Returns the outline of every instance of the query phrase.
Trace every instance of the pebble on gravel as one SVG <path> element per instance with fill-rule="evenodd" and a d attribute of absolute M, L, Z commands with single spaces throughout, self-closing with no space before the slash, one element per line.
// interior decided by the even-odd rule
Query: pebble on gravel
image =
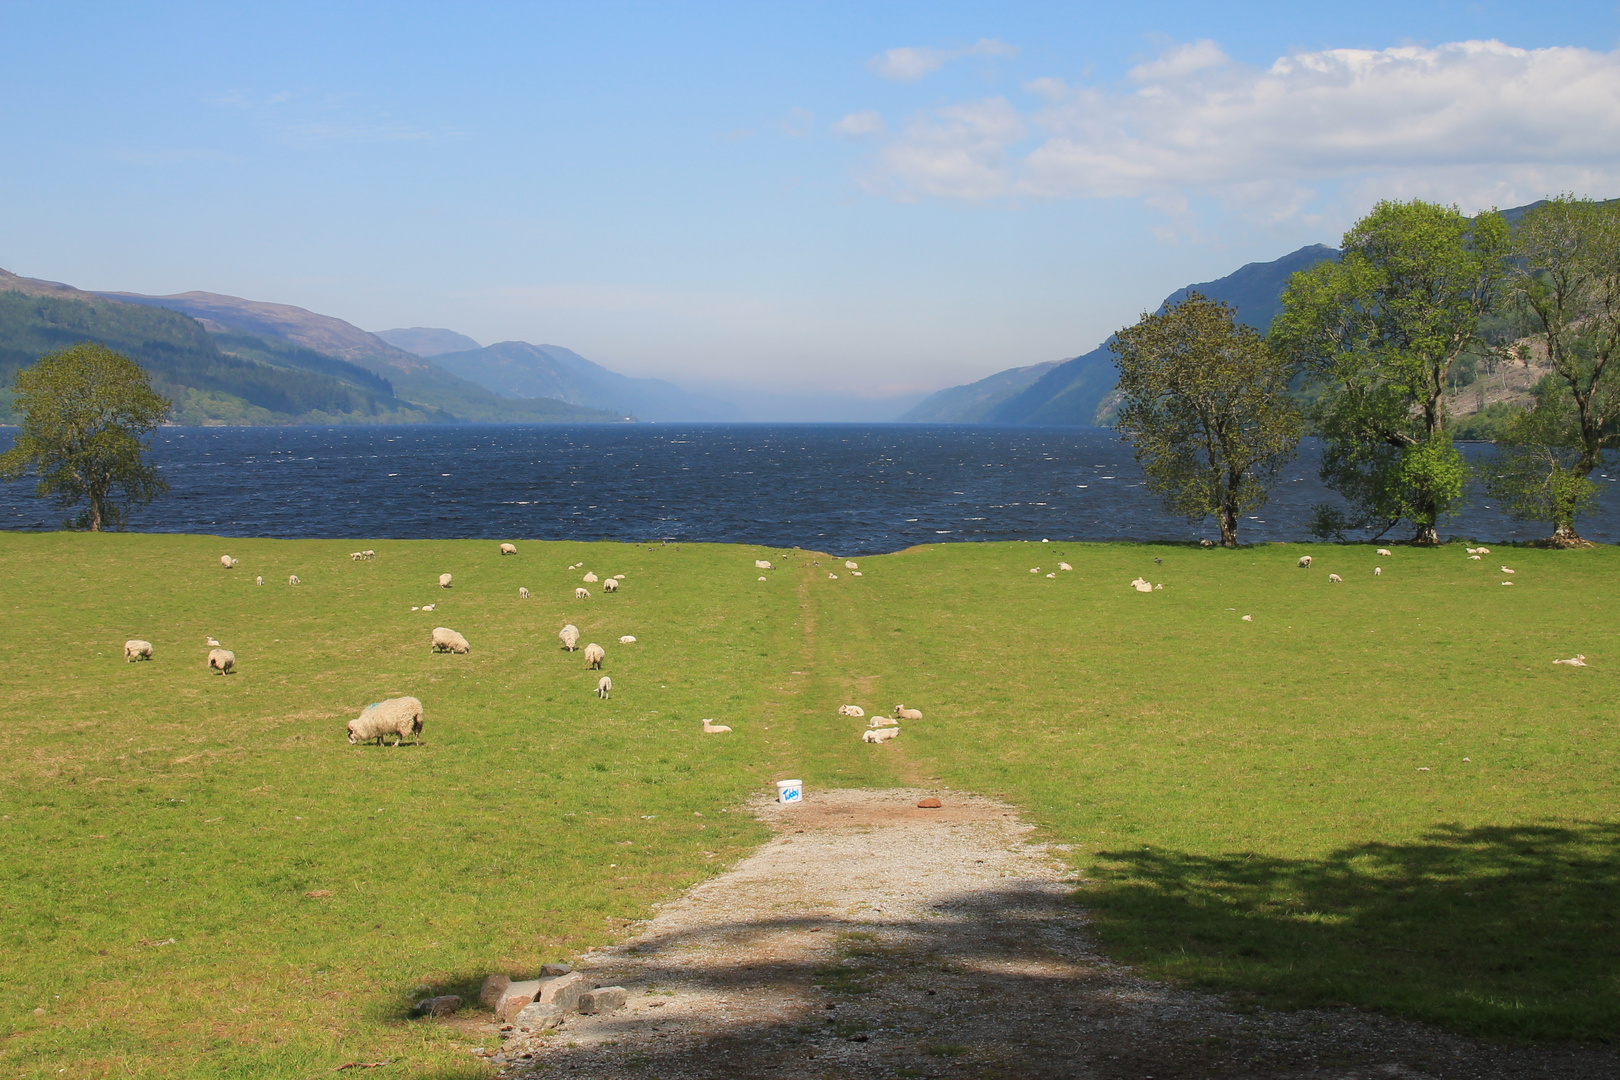
<path fill-rule="evenodd" d="M 452 1015 L 460 1009 L 463 1003 L 461 997 L 454 995 L 443 995 L 425 999 L 418 1002 L 412 1010 L 414 1015 L 440 1017 Z"/>
<path fill-rule="evenodd" d="M 604 1014 L 614 1012 L 626 1006 L 628 995 L 626 988 L 615 986 L 609 986 L 587 991 L 581 995 L 578 1004 L 578 1011 L 583 1015 Z"/>
<path fill-rule="evenodd" d="M 919 801 L 916 805 L 920 808 L 942 808 L 942 803 L 937 797 L 928 797 Z"/>

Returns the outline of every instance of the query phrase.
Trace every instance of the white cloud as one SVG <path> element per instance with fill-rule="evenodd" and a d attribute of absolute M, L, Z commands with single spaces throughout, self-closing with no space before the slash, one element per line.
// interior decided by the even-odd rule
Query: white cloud
<path fill-rule="evenodd" d="M 1426 194 L 1476 205 L 1525 201 L 1565 188 L 1607 195 L 1620 188 L 1620 54 L 1568 47 L 1525 50 L 1489 40 L 1371 50 L 1334 50 L 1291 54 L 1262 69 L 1235 62 L 1211 41 L 1174 46 L 1133 69 L 1120 87 L 1071 86 L 1057 77 L 1026 82 L 1024 90 L 1045 101 L 1025 115 L 998 98 L 995 123 L 972 123 L 963 112 L 983 114 L 987 101 L 943 108 L 905 128 L 879 152 L 877 173 L 867 185 L 904 197 L 1145 197 L 1197 191 L 1274 216 L 1304 214 L 1322 182 L 1365 185 L 1380 192 Z M 1011 152 L 1032 126 L 1045 137 L 1025 154 Z"/>
<path fill-rule="evenodd" d="M 833 124 L 832 128 L 835 133 L 848 137 L 856 138 L 879 134 L 887 130 L 881 115 L 875 110 L 866 110 L 861 112 L 849 114 Z"/>
<path fill-rule="evenodd" d="M 895 81 L 908 82 L 917 80 L 939 69 L 948 61 L 967 56 L 991 56 L 1012 57 L 1018 55 L 1019 48 L 993 39 L 981 39 L 972 45 L 954 49 L 938 49 L 930 47 L 904 47 L 892 48 L 868 61 L 868 68 L 881 77 Z"/>

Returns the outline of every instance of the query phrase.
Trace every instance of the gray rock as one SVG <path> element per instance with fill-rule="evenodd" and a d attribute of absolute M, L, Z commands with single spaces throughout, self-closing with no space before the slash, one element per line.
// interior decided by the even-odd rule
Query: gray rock
<path fill-rule="evenodd" d="M 526 980 L 519 982 L 511 982 L 503 992 L 497 1007 L 497 1016 L 501 1023 L 510 1022 L 522 1008 L 533 1002 L 540 991 L 541 980 Z"/>
<path fill-rule="evenodd" d="M 536 1032 L 548 1030 L 559 1025 L 566 1011 L 554 1005 L 534 1002 L 521 1009 L 514 1018 L 513 1025 L 519 1032 Z"/>
<path fill-rule="evenodd" d="M 556 1006 L 564 1012 L 575 1011 L 581 994 L 589 988 L 583 974 L 571 973 L 541 981 L 539 990 L 534 999 L 536 1003 Z"/>
<path fill-rule="evenodd" d="M 624 987 L 613 986 L 596 988 L 581 994 L 578 1003 L 578 1011 L 584 1015 L 612 1013 L 626 1006 L 628 995 Z"/>
<path fill-rule="evenodd" d="M 573 969 L 571 965 L 563 963 L 547 963 L 542 966 L 540 973 L 542 977 L 554 977 L 566 975 L 572 973 Z"/>
<path fill-rule="evenodd" d="M 456 995 L 443 995 L 422 1000 L 417 1003 L 413 1009 L 413 1014 L 419 1016 L 430 1016 L 439 1017 L 452 1015 L 462 1007 L 462 999 Z"/>
<path fill-rule="evenodd" d="M 480 992 L 480 1002 L 486 1009 L 496 1009 L 511 982 L 510 977 L 503 975 L 490 975 L 483 981 Z"/>

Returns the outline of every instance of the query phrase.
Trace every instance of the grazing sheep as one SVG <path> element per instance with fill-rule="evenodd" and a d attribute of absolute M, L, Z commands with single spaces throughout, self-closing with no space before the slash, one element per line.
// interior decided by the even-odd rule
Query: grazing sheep
<path fill-rule="evenodd" d="M 509 555 L 515 555 L 517 552 L 515 545 L 510 543 L 501 543 L 499 549 L 500 555 L 504 556 Z"/>
<path fill-rule="evenodd" d="M 464 636 L 450 628 L 442 627 L 435 627 L 432 632 L 432 643 L 429 651 L 436 652 L 450 652 L 460 654 L 470 653 L 470 646 Z"/>
<path fill-rule="evenodd" d="M 894 708 L 893 717 L 899 719 L 918 721 L 922 720 L 923 716 L 920 710 L 910 709 L 901 704 L 897 704 Z"/>
<path fill-rule="evenodd" d="M 364 557 L 363 552 L 356 551 L 349 554 L 351 561 L 361 561 Z"/>
<path fill-rule="evenodd" d="M 233 568 L 238 564 L 238 560 L 227 554 L 220 557 L 220 561 L 223 567 L 227 569 Z"/>
<path fill-rule="evenodd" d="M 565 624 L 559 633 L 563 648 L 568 651 L 574 651 L 577 647 L 579 632 L 578 628 L 571 624 Z"/>
<path fill-rule="evenodd" d="M 610 695 L 612 687 L 612 682 L 610 677 L 604 675 L 599 679 L 596 690 L 597 696 L 602 699 L 608 699 Z"/>
<path fill-rule="evenodd" d="M 439 576 L 438 583 L 441 588 L 451 588 L 452 574 L 448 573 L 444 573 Z"/>
<path fill-rule="evenodd" d="M 296 575 L 290 575 L 288 580 L 289 586 L 297 586 L 301 584 L 300 578 Z"/>
<path fill-rule="evenodd" d="M 585 648 L 583 654 L 588 669 L 600 669 L 605 658 L 605 649 L 597 643 L 590 643 Z"/>
<path fill-rule="evenodd" d="M 775 568 L 773 564 L 767 560 L 755 560 L 754 565 L 756 569 L 769 570 L 774 570 Z"/>
<path fill-rule="evenodd" d="M 897 738 L 900 732 L 899 727 L 889 727 L 887 728 L 872 728 L 863 732 L 860 740 L 864 743 L 877 744 Z"/>
<path fill-rule="evenodd" d="M 362 554 L 366 560 L 374 559 L 376 555 L 375 551 L 371 549 L 368 549 L 362 552 Z"/>
<path fill-rule="evenodd" d="M 1384 548 L 1378 548 L 1376 554 L 1382 557 L 1391 557 L 1393 552 L 1388 549 Z"/>
<path fill-rule="evenodd" d="M 263 579 L 262 575 L 256 577 L 256 585 L 261 586 L 263 585 Z"/>
<path fill-rule="evenodd" d="M 419 744 L 424 724 L 423 708 L 418 698 L 405 696 L 368 704 L 358 717 L 347 724 L 348 741 L 351 745 L 374 740 L 382 746 L 386 735 L 396 735 L 396 747 L 409 735 Z"/>
<path fill-rule="evenodd" d="M 850 570 L 854 570 L 858 569 L 858 564 L 854 561 L 846 560 L 844 564 L 845 568 Z"/>
<path fill-rule="evenodd" d="M 207 661 L 209 669 L 224 674 L 231 674 L 235 660 L 234 653 L 228 650 L 215 648 L 209 652 Z"/>
<path fill-rule="evenodd" d="M 860 706 L 854 705 L 844 705 L 837 708 L 838 715 L 852 717 L 860 718 L 866 715 L 864 711 Z"/>
<path fill-rule="evenodd" d="M 702 722 L 702 730 L 704 734 L 727 733 L 733 731 L 730 727 L 725 725 L 715 724 L 712 719 L 704 719 Z"/>
<path fill-rule="evenodd" d="M 132 662 L 152 659 L 153 646 L 150 642 L 139 639 L 127 640 L 124 646 L 124 654 L 127 662 Z"/>
<path fill-rule="evenodd" d="M 1375 567 L 1374 572 L 1374 576 L 1381 576 L 1381 567 Z"/>
<path fill-rule="evenodd" d="M 1576 654 L 1575 657 L 1568 659 L 1555 659 L 1552 663 L 1571 666 L 1586 666 L 1584 654 Z"/>
<path fill-rule="evenodd" d="M 1307 554 L 1308 555 L 1301 556 L 1297 564 L 1299 568 L 1309 568 L 1313 561 L 1312 556 Z"/>
<path fill-rule="evenodd" d="M 1058 565 L 1058 570 L 1065 572 L 1072 571 L 1073 567 L 1069 564 L 1065 562 L 1060 562 Z"/>
<path fill-rule="evenodd" d="M 520 599 L 526 599 L 530 598 L 530 591 L 525 587 L 520 587 L 518 591 Z"/>
<path fill-rule="evenodd" d="M 1328 577 L 1329 583 L 1342 583 L 1342 578 L 1335 573 L 1330 573 Z"/>
<path fill-rule="evenodd" d="M 603 591 L 607 593 L 617 592 L 619 585 L 617 580 L 612 578 L 608 578 L 603 583 Z"/>
<path fill-rule="evenodd" d="M 590 591 L 582 587 L 577 587 L 574 592 L 575 598 L 578 599 L 586 599 L 590 597 Z"/>
<path fill-rule="evenodd" d="M 599 580 L 598 576 L 593 573 L 595 572 L 587 572 L 583 577 L 583 581 L 588 584 L 596 584 Z"/>
<path fill-rule="evenodd" d="M 637 639 L 631 635 L 623 635 L 619 640 L 619 644 L 628 644 L 635 643 Z"/>

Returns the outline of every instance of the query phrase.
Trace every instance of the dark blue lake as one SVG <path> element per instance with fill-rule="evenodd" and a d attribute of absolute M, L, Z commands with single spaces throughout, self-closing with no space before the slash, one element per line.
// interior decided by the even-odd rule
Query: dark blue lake
<path fill-rule="evenodd" d="M 686 540 L 801 546 L 843 555 L 873 554 L 938 541 L 1184 539 L 1219 535 L 1211 523 L 1195 525 L 1165 513 L 1144 487 L 1128 447 L 1104 429 L 905 425 L 646 424 L 640 425 L 164 428 L 153 438 L 153 456 L 171 486 L 171 494 L 133 517 L 134 530 L 276 537 Z M 1316 479 L 1317 449 L 1308 440 L 1267 506 L 1243 524 L 1241 541 L 1306 540 L 1311 505 L 1331 498 Z M 1549 526 L 1511 522 L 1477 496 L 1463 513 L 1443 524 L 1440 532 L 1496 542 L 1545 536 Z M 0 522 L 9 529 L 52 529 L 62 519 L 23 482 L 0 486 Z M 1579 529 L 1593 541 L 1620 541 L 1620 508 L 1609 498 Z M 1491 447 L 1465 446 L 1471 459 L 1487 461 Z M 0 451 L 10 446 L 11 430 L 0 430 Z"/>

